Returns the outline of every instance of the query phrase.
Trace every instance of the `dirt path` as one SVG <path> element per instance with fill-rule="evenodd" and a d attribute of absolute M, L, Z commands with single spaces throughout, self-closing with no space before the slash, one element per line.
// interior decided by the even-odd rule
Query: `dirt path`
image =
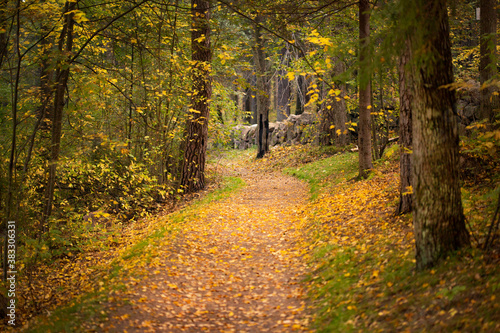
<path fill-rule="evenodd" d="M 295 243 L 295 230 L 292 223 L 294 214 L 307 197 L 307 186 L 295 179 L 281 175 L 268 175 L 252 178 L 248 172 L 241 175 L 248 184 L 242 191 L 199 212 L 199 218 L 186 224 L 185 229 L 166 253 L 165 259 L 159 268 L 153 269 L 147 278 L 138 282 L 129 292 L 130 305 L 111 307 L 111 315 L 103 331 L 120 332 L 278 332 L 304 331 L 308 320 L 305 314 L 305 305 L 299 283 L 305 268 L 298 255 L 301 249 Z"/>

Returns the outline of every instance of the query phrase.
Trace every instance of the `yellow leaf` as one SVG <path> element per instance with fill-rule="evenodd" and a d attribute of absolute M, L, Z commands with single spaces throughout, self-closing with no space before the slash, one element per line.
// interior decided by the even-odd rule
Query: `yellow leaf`
<path fill-rule="evenodd" d="M 408 195 L 413 193 L 413 189 L 411 185 L 406 187 L 406 192 L 403 193 L 403 195 Z"/>

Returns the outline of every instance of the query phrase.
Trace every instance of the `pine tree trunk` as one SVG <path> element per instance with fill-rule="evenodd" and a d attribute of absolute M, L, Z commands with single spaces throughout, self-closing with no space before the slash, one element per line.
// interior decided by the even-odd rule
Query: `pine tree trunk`
<path fill-rule="evenodd" d="M 295 114 L 298 115 L 302 114 L 304 111 L 304 107 L 307 102 L 306 101 L 306 94 L 305 89 L 306 91 L 306 86 L 305 79 L 303 75 L 299 75 L 296 80 L 297 84 L 297 88 L 296 95 L 297 99 L 296 100 L 296 107 Z"/>
<path fill-rule="evenodd" d="M 346 105 L 344 97 L 346 94 L 346 90 L 345 83 L 338 81 L 335 84 L 335 88 L 341 92 L 337 95 L 328 97 L 326 103 L 322 106 L 321 115 L 320 131 L 319 140 L 319 144 L 324 146 L 334 144 L 339 147 L 346 145 L 346 124 L 347 118 Z M 345 63 L 336 57 L 332 74 L 333 77 L 337 76 L 345 72 Z"/>
<path fill-rule="evenodd" d="M 411 52 L 409 43 L 407 40 L 399 60 L 399 83 L 400 105 L 399 130 L 400 154 L 400 195 L 398 207 L 395 213 L 397 215 L 408 213 L 412 210 L 412 174 L 411 169 L 412 151 L 412 121 L 411 106 L 413 99 L 413 93 L 412 89 L 414 85 L 413 80 L 413 68 L 410 67 Z"/>
<path fill-rule="evenodd" d="M 40 226 L 40 232 L 46 232 L 47 222 L 52 212 L 52 206 L 55 187 L 57 167 L 59 159 L 62 133 L 62 122 L 65 103 L 65 95 L 70 72 L 70 64 L 66 61 L 61 61 L 58 65 L 55 76 L 55 84 L 53 104 L 53 109 L 51 115 L 51 144 L 47 183 L 45 190 L 44 205 L 44 209 Z M 65 20 L 58 44 L 58 53 L 66 55 L 66 60 L 68 60 L 72 51 L 73 43 L 74 11 L 76 7 L 76 2 L 71 2 L 67 1 L 65 7 Z"/>
<path fill-rule="evenodd" d="M 442 87 L 453 82 L 452 61 L 446 1 L 424 0 L 404 0 L 404 4 L 417 7 L 418 11 L 414 20 L 416 34 L 412 38 L 412 56 L 420 55 L 415 61 L 416 66 L 415 77 L 415 93 L 412 104 L 413 120 L 413 161 L 414 201 L 414 222 L 416 245 L 416 258 L 417 270 L 433 266 L 450 252 L 470 244 L 469 235 L 465 227 L 459 180 L 459 149 L 457 116 L 454 110 L 455 92 Z M 424 48 L 428 52 L 421 52 Z"/>
<path fill-rule="evenodd" d="M 498 95 L 493 94 L 496 90 L 494 86 L 488 86 L 489 81 L 497 74 L 497 39 L 496 35 L 497 25 L 496 0 L 480 0 L 480 62 L 479 66 L 480 74 L 481 94 L 480 115 L 482 119 L 486 119 L 492 121 L 494 117 L 494 109 L 498 109 L 500 105 Z"/>
<path fill-rule="evenodd" d="M 255 30 L 255 39 L 256 37 L 255 55 L 257 66 L 257 130 L 256 134 L 258 151 L 257 158 L 262 158 L 269 150 L 269 144 L 268 140 L 269 136 L 269 127 L 270 91 L 270 80 L 268 77 L 268 67 L 266 57 L 264 50 L 264 40 L 262 35 L 260 26 L 256 23 Z M 262 17 L 258 16 L 257 23 L 262 22 Z"/>
<path fill-rule="evenodd" d="M 181 188 L 188 193 L 198 191 L 205 187 L 205 163 L 208 135 L 209 102 L 212 90 L 211 87 L 210 66 L 212 54 L 211 52 L 209 19 L 210 13 L 209 9 L 210 5 L 208 1 L 196 0 L 192 0 L 191 5 L 192 21 L 191 40 L 193 68 L 192 77 L 192 91 L 190 108 L 186 126 L 184 150 L 184 158 L 181 176 Z"/>
<path fill-rule="evenodd" d="M 369 43 L 370 27 L 369 23 L 370 15 L 370 5 L 368 0 L 359 0 L 359 40 L 360 44 L 359 57 L 359 123 L 358 127 L 359 167 L 359 177 L 363 178 L 367 177 L 366 171 L 372 168 L 372 154 L 371 135 L 370 131 L 371 127 L 371 114 L 370 110 L 371 100 L 371 90 L 369 69 L 370 63 L 370 54 Z"/>
<path fill-rule="evenodd" d="M 282 68 L 278 71 L 277 84 L 276 95 L 276 99 L 277 121 L 282 121 L 288 118 L 290 114 L 290 82 L 285 76 L 286 70 Z M 284 68 L 289 65 L 288 52 L 286 47 L 283 47 L 281 51 L 281 64 Z"/>

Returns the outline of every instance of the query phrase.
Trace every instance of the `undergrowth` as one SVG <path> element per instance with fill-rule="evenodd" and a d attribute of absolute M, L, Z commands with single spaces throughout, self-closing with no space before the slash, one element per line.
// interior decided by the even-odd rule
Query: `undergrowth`
<path fill-rule="evenodd" d="M 353 181 L 357 171 L 357 154 L 308 146 L 290 146 L 273 149 L 265 158 L 255 160 L 255 151 L 231 152 L 212 156 L 211 173 L 244 165 L 255 172 L 283 171 L 310 183 L 311 199 L 296 215 L 297 223 L 302 226 L 303 235 L 302 248 L 309 250 L 304 258 L 309 261 L 311 269 L 305 282 L 314 319 L 312 327 L 316 332 L 385 331 L 422 331 L 437 332 L 468 331 L 495 332 L 500 331 L 500 258 L 498 246 L 487 253 L 481 249 L 498 196 L 498 164 L 482 168 L 475 164 L 467 164 L 467 152 L 462 152 L 466 160 L 461 171 L 479 174 L 471 179 L 465 177 L 462 189 L 464 209 L 473 239 L 473 247 L 450 256 L 434 269 L 415 271 L 412 215 L 394 216 L 398 198 L 399 167 L 398 146 L 389 147 L 381 160 L 374 162 L 375 166 L 367 180 Z M 56 310 L 51 316 L 38 316 L 33 332 L 69 331 L 78 326 L 91 330 L 99 328 L 87 324 L 89 317 L 105 316 L 101 304 L 110 301 L 149 269 L 157 264 L 158 250 L 168 243 L 186 220 L 196 216 L 199 205 L 207 205 L 230 194 L 243 185 L 239 178 L 228 178 L 226 186 L 176 214 L 147 220 L 140 229 L 132 224 L 108 233 L 96 233 L 94 246 L 81 253 L 70 254 L 49 266 L 41 266 L 24 278 L 22 295 L 37 294 L 23 300 L 26 313 Z M 47 272 L 58 272 L 55 277 Z"/>
<path fill-rule="evenodd" d="M 86 244 L 78 253 L 69 252 L 63 256 L 23 271 L 18 277 L 16 293 L 21 296 L 17 298 L 17 306 L 16 328 L 24 326 L 23 330 L 29 332 L 64 332 L 96 330 L 98 321 L 96 318 L 105 316 L 104 303 L 113 300 L 113 295 L 128 288 L 128 285 L 145 274 L 161 260 L 162 253 L 160 249 L 167 247 L 185 222 L 195 217 L 199 208 L 231 195 L 245 184 L 240 178 L 226 177 L 219 189 L 208 191 L 199 199 L 192 201 L 188 205 L 174 213 L 162 214 L 127 224 L 117 225 L 110 229 L 98 229 L 89 234 Z M 4 321 L 2 329 L 13 330 Z"/>
<path fill-rule="evenodd" d="M 422 271 L 415 271 L 413 226 L 411 214 L 400 216 L 394 215 L 398 199 L 399 169 L 398 147 L 388 148 L 383 159 L 376 161 L 369 179 L 361 181 L 352 181 L 356 171 L 356 155 L 348 153 L 320 159 L 298 167 L 284 168 L 285 172 L 308 181 L 311 186 L 312 199 L 297 218 L 302 221 L 305 238 L 303 246 L 311 249 L 310 261 L 311 271 L 306 282 L 309 290 L 310 310 L 316 318 L 312 328 L 318 332 L 399 331 L 459 332 L 466 331 L 496 332 L 500 330 L 500 257 L 498 248 L 486 253 L 480 247 L 493 213 L 498 193 L 498 166 L 482 168 L 474 166 L 479 173 L 474 182 L 465 180 L 463 188 L 464 209 L 469 222 L 469 229 L 475 240 L 472 247 L 449 257 L 434 269 Z M 300 154 L 307 156 L 306 148 L 302 147 Z"/>

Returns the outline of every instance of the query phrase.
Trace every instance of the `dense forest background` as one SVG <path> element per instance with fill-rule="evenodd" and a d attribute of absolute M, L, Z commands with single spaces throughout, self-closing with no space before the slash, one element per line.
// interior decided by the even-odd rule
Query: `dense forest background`
<path fill-rule="evenodd" d="M 410 158 L 413 153 L 411 111 L 427 92 L 425 80 L 433 75 L 424 71 L 440 62 L 434 60 L 449 51 L 451 57 L 443 61 L 446 67 L 435 66 L 435 72 L 450 74 L 434 87 L 449 92 L 436 98 L 451 102 L 438 108 L 449 110 L 447 118 L 456 123 L 456 130 L 450 129 L 450 146 L 436 135 L 437 143 L 425 141 L 425 134 L 433 125 L 413 115 L 422 130 L 414 134 L 424 148 L 442 146 L 456 170 L 476 178 L 473 166 L 480 164 L 487 170 L 496 168 L 500 143 L 497 65 L 497 1 L 453 0 L 446 7 L 434 9 L 431 1 L 355 1 L 333 0 L 305 1 L 174 1 L 0 0 L 0 205 L 4 275 L 7 261 L 7 221 L 17 221 L 17 262 L 24 270 L 45 260 L 79 250 L 79 236 L 99 220 L 127 223 L 153 213 L 186 193 L 205 188 L 205 153 L 233 148 L 239 134 L 237 125 L 257 124 L 256 142 L 259 158 L 269 153 L 269 123 L 286 120 L 292 114 L 312 113 L 314 121 L 303 128 L 303 142 L 346 150 L 359 150 L 359 179 L 366 178 L 374 160 L 380 159 L 389 144 L 398 141 L 401 148 L 401 184 L 398 214 L 411 211 L 414 190 L 424 201 L 430 198 L 412 183 Z M 449 23 L 449 40 L 432 40 L 434 24 L 422 28 L 417 24 L 433 14 Z M 451 249 L 469 243 L 469 236 L 457 230 L 457 243 Z M 433 265 L 423 249 L 421 267 Z M 199 133 L 191 134 L 193 124 L 199 125 Z M 449 45 L 441 53 L 434 45 Z M 465 227 L 462 214 L 456 228 Z M 207 114 L 193 106 L 207 107 Z M 453 151 L 461 149 L 461 158 Z M 416 177 L 429 178 L 417 172 Z"/>

